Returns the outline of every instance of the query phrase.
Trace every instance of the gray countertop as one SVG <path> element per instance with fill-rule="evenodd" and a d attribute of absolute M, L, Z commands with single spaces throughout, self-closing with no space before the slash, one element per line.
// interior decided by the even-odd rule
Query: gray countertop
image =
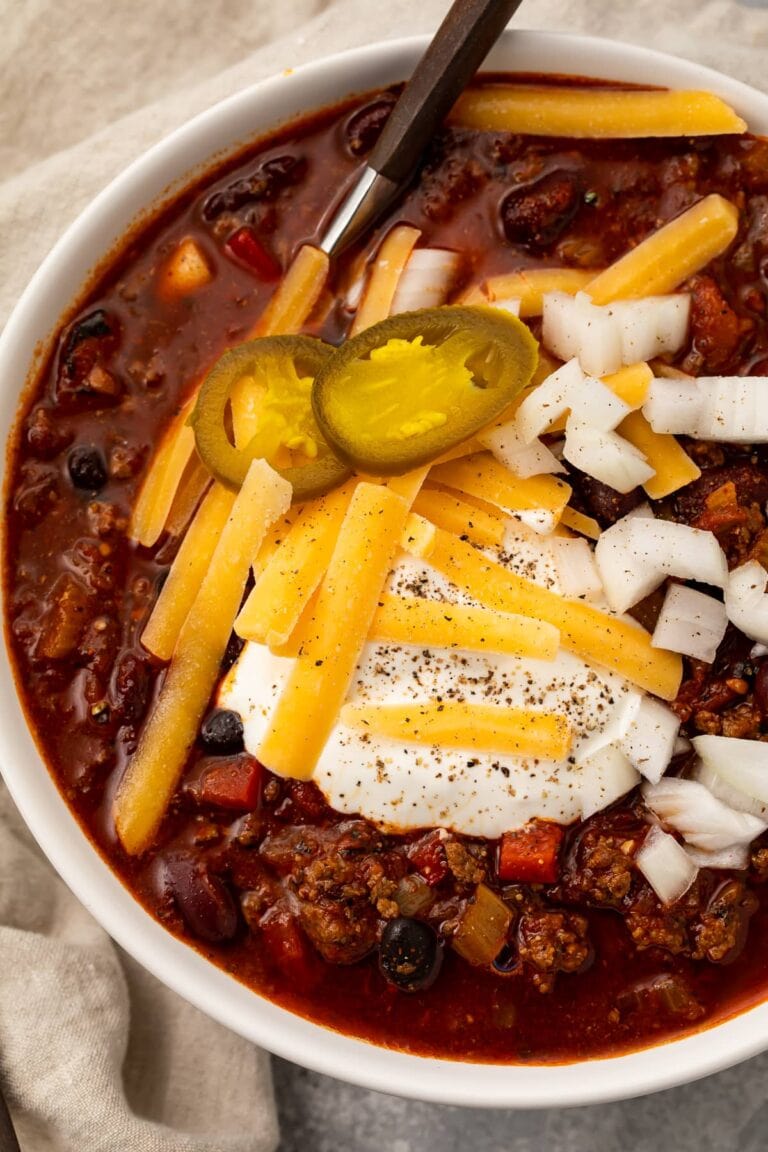
<path fill-rule="evenodd" d="M 282 1132 L 279 1152 L 421 1152 L 425 1149 L 440 1152 L 764 1152 L 768 1145 L 768 1053 L 734 1068 L 691 1085 L 631 1101 L 578 1109 L 535 1111 L 474 1110 L 408 1101 L 353 1087 L 276 1059 L 274 1073 Z"/>

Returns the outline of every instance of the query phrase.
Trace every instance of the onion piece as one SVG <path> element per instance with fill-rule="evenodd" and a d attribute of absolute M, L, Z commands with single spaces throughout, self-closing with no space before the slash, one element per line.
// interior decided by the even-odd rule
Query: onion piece
<path fill-rule="evenodd" d="M 550 544 L 562 594 L 567 597 L 593 599 L 602 597 L 602 584 L 595 564 L 593 552 L 586 540 L 581 538 L 552 537 Z"/>
<path fill-rule="evenodd" d="M 768 378 L 748 377 L 704 377 L 696 379 L 697 387 L 705 398 L 695 434 L 699 438 L 723 442 L 748 444 L 768 441 Z"/>
<path fill-rule="evenodd" d="M 724 587 L 728 578 L 727 562 L 714 533 L 674 522 L 640 517 L 625 517 L 601 534 L 595 548 L 595 557 L 609 605 L 614 611 L 622 613 L 649 594 L 668 576 Z"/>
<path fill-rule="evenodd" d="M 581 818 L 585 819 L 603 809 L 629 792 L 639 783 L 640 777 L 627 758 L 615 745 L 606 745 L 581 762 Z"/>
<path fill-rule="evenodd" d="M 595 754 L 608 746 L 618 750 L 627 731 L 639 710 L 643 695 L 640 691 L 630 689 L 614 709 L 606 723 L 598 730 L 583 738 L 574 749 L 573 754 L 575 763 L 580 764 L 591 761 Z"/>
<path fill-rule="evenodd" d="M 763 820 L 768 820 L 768 803 L 763 803 L 749 796 L 743 791 L 726 782 L 718 772 L 709 764 L 700 760 L 694 767 L 692 777 L 701 783 L 717 798 L 737 811 L 749 813 Z"/>
<path fill-rule="evenodd" d="M 643 844 L 635 856 L 635 863 L 655 892 L 661 902 L 666 905 L 670 905 L 682 897 L 694 882 L 698 869 L 684 849 L 673 836 L 654 826 L 650 830 Z"/>
<path fill-rule="evenodd" d="M 749 849 L 747 845 L 742 844 L 715 851 L 706 851 L 692 847 L 686 847 L 685 851 L 694 864 L 699 868 L 706 868 L 740 870 L 745 870 L 749 864 Z"/>
<path fill-rule="evenodd" d="M 644 785 L 642 793 L 645 804 L 666 824 L 680 832 L 688 843 L 705 851 L 719 851 L 737 845 L 749 844 L 768 827 L 765 821 L 747 813 L 734 810 L 716 797 L 699 781 L 676 778 L 665 778 L 654 784 Z"/>
<path fill-rule="evenodd" d="M 674 295 L 646 297 L 642 299 L 615 302 L 608 306 L 608 311 L 618 323 L 621 332 L 623 364 L 632 364 L 646 361 L 664 353 L 678 351 L 686 341 L 690 310 L 690 297 L 687 293 Z"/>
<path fill-rule="evenodd" d="M 725 634 L 728 621 L 724 604 L 713 597 L 680 584 L 671 584 L 667 590 L 664 602 L 654 630 L 651 642 L 652 646 L 677 652 L 710 663 L 715 659 L 717 650 Z"/>
<path fill-rule="evenodd" d="M 543 295 L 543 317 L 542 340 L 546 348 L 564 360 L 576 356 L 587 374 L 603 377 L 618 370 L 622 365 L 642 362 L 662 353 L 678 351 L 686 339 L 691 298 L 687 295 L 647 297 L 641 300 L 628 300 L 604 306 L 594 305 L 586 292 L 580 292 L 572 297 L 564 293 L 554 292 Z"/>
<path fill-rule="evenodd" d="M 752 560 L 731 571 L 725 589 L 725 610 L 732 623 L 749 638 L 760 643 L 768 643 L 768 573 L 757 560 Z"/>
<path fill-rule="evenodd" d="M 481 432 L 476 439 L 492 452 L 495 458 L 515 475 L 521 478 L 528 478 L 535 475 L 560 473 L 566 470 L 546 445 L 536 438 L 529 445 L 523 442 L 518 432 L 516 422 L 512 420 L 489 431 Z"/>
<path fill-rule="evenodd" d="M 390 310 L 390 315 L 426 308 L 441 306 L 447 298 L 457 276 L 460 260 L 459 254 L 453 251 L 437 248 L 422 248 L 413 250 L 398 283 Z"/>
<path fill-rule="evenodd" d="M 569 410 L 572 397 L 581 387 L 585 378 L 577 359 L 570 359 L 547 377 L 520 404 L 515 417 L 515 427 L 522 444 L 529 444 L 546 431 L 552 422 Z"/>
<path fill-rule="evenodd" d="M 642 408 L 643 414 L 655 432 L 662 434 L 694 434 L 694 430 L 698 428 L 704 406 L 704 398 L 695 379 L 665 378 L 655 377 L 650 384 L 646 400 Z"/>
<path fill-rule="evenodd" d="M 568 420 L 563 455 L 566 460 L 584 472 L 621 493 L 627 493 L 653 476 L 655 470 L 649 466 L 643 453 L 615 432 L 597 429 L 571 416 Z"/>
<path fill-rule="evenodd" d="M 740 791 L 753 800 L 768 805 L 768 744 L 760 741 L 710 735 L 704 735 L 693 738 L 692 742 L 697 753 L 703 762 L 717 773 L 725 783 Z"/>
<path fill-rule="evenodd" d="M 646 696 L 641 698 L 640 703 L 620 742 L 620 748 L 633 766 L 654 785 L 661 779 L 672 758 L 680 725 L 680 721 L 673 711 L 658 700 Z"/>
<path fill-rule="evenodd" d="M 654 431 L 659 433 L 686 434 L 695 438 L 731 443 L 768 443 L 768 377 L 702 377 L 695 379 L 672 379 L 655 377 L 652 382 L 642 411 Z"/>

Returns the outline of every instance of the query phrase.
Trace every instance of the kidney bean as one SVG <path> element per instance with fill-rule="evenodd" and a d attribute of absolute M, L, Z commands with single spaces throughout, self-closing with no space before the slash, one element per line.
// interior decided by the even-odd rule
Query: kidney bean
<path fill-rule="evenodd" d="M 238 928 L 238 914 L 235 902 L 229 890 L 221 879 L 211 873 L 205 863 L 188 855 L 180 853 L 166 857 L 163 861 L 163 881 L 173 896 L 179 911 L 190 930 L 197 936 L 212 943 L 223 942 L 233 938 Z"/>
<path fill-rule="evenodd" d="M 754 702 L 758 710 L 763 721 L 768 720 L 768 660 L 764 660 L 760 666 L 754 681 Z"/>

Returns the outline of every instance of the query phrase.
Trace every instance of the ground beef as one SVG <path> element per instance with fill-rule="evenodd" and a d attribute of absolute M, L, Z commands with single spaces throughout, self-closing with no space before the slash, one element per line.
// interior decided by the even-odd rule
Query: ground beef
<path fill-rule="evenodd" d="M 757 907 L 756 897 L 746 886 L 743 880 L 735 879 L 727 881 L 718 888 L 697 920 L 692 927 L 693 947 L 692 955 L 693 959 L 705 959 L 711 962 L 725 962 L 736 956 L 741 949 L 746 938 L 749 919 Z"/>
<path fill-rule="evenodd" d="M 446 840 L 444 847 L 449 869 L 461 886 L 476 886 L 484 880 L 486 873 L 486 866 L 484 862 L 485 849 L 482 845 L 466 844 L 456 840 Z"/>
<path fill-rule="evenodd" d="M 620 907 L 627 897 L 637 874 L 633 864 L 633 856 L 646 831 L 640 819 L 628 820 L 624 818 L 613 826 L 602 819 L 587 824 L 574 851 L 570 854 L 563 877 L 562 890 L 569 901 L 578 902 L 584 900 L 597 907 Z"/>
<path fill-rule="evenodd" d="M 518 953 L 520 961 L 533 970 L 533 982 L 541 992 L 551 991 L 558 972 L 573 973 L 583 968 L 591 955 L 591 947 L 587 933 L 587 921 L 585 917 L 562 909 L 538 907 L 529 907 L 521 913 L 518 923 Z"/>

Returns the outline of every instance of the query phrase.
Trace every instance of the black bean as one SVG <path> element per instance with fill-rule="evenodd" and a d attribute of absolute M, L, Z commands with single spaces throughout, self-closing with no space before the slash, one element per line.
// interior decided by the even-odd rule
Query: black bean
<path fill-rule="evenodd" d="M 207 750 L 216 754 L 232 754 L 243 750 L 244 727 L 240 717 L 235 711 L 219 709 L 211 713 L 205 720 L 201 729 L 201 736 L 202 742 Z"/>
<path fill-rule="evenodd" d="M 385 978 L 402 991 L 413 992 L 428 988 L 437 977 L 442 961 L 442 950 L 434 930 L 428 925 L 418 920 L 407 917 L 399 917 L 388 922 L 382 934 L 379 951 L 379 966 Z"/>
<path fill-rule="evenodd" d="M 67 464 L 71 481 L 76 488 L 94 492 L 99 490 L 105 485 L 108 476 L 105 461 L 100 451 L 93 446 L 85 445 L 76 445 L 69 453 Z"/>

